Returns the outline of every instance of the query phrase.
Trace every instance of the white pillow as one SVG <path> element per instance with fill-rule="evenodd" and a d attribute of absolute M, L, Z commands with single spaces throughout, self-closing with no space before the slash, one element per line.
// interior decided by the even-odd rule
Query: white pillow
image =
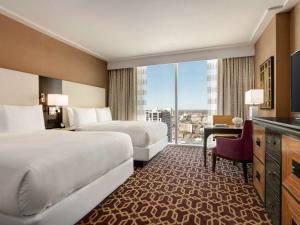
<path fill-rule="evenodd" d="M 94 109 L 96 110 L 98 122 L 111 121 L 112 121 L 112 117 L 111 113 L 110 108 L 106 107 L 107 108 L 98 108 Z"/>
<path fill-rule="evenodd" d="M 0 130 L 3 132 L 21 132 L 36 131 L 45 130 L 45 125 L 44 121 L 42 105 L 32 106 L 15 106 L 3 105 L 1 110 L 2 112 L 0 113 L 2 118 L 0 122 L 0 124 L 2 123 Z"/>
<path fill-rule="evenodd" d="M 69 127 L 73 127 L 75 125 L 74 122 L 74 115 L 73 108 L 69 107 L 67 107 L 67 113 L 68 117 Z"/>
<path fill-rule="evenodd" d="M 73 108 L 74 121 L 74 125 L 77 127 L 79 127 L 82 125 L 97 123 L 97 117 L 96 112 L 94 108 Z"/>

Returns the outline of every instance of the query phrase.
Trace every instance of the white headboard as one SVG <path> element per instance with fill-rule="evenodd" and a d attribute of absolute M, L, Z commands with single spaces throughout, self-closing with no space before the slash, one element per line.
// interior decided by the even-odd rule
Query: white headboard
<path fill-rule="evenodd" d="M 62 94 L 68 95 L 69 97 L 69 106 L 72 107 L 84 107 L 86 108 L 91 107 L 96 108 L 105 107 L 106 105 L 106 101 L 105 88 L 101 88 L 93 86 L 81 84 L 73 82 L 66 81 L 62 81 Z M 63 111 L 63 121 L 68 127 L 68 121 L 67 112 L 64 108 Z"/>
<path fill-rule="evenodd" d="M 35 105 L 39 104 L 39 76 L 37 75 L 22 72 L 1 68 L 0 69 L 0 104 L 15 105 Z M 69 106 L 74 107 L 106 107 L 106 101 L 105 88 L 101 88 L 93 86 L 76 83 L 62 80 L 62 94 L 69 95 Z M 68 125 L 67 111 L 64 108 L 63 116 L 63 120 L 66 125 Z"/>
<path fill-rule="evenodd" d="M 0 104 L 15 105 L 35 105 L 39 104 L 39 77 L 36 75 L 21 72 L 17 71 L 0 68 Z"/>

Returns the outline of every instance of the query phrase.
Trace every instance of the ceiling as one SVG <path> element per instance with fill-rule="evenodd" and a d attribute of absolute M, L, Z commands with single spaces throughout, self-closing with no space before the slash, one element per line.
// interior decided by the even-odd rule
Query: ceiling
<path fill-rule="evenodd" d="M 251 43 L 259 25 L 262 21 L 268 8 L 284 4 L 286 0 L 87 0 L 0 0 L 0 7 L 1 11 L 27 24 L 79 48 L 108 61 L 112 61 L 143 56 L 195 50 L 228 46 L 239 46 Z"/>

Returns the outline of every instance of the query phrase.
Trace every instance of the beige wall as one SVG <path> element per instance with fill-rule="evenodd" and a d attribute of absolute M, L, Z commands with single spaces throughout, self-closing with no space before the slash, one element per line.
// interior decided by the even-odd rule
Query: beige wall
<path fill-rule="evenodd" d="M 300 4 L 299 2 L 291 12 L 290 15 L 290 52 L 292 53 L 300 49 Z"/>
<path fill-rule="evenodd" d="M 274 62 L 276 62 L 276 18 L 274 17 L 255 45 L 255 87 L 259 89 L 260 75 L 259 70 L 259 66 L 269 58 L 269 57 L 274 56 Z M 276 106 L 274 104 L 274 109 L 272 110 L 260 110 L 259 112 L 259 116 L 270 117 L 275 117 L 276 115 L 276 109 L 275 111 Z M 274 76 L 276 76 L 276 71 L 274 71 Z"/>
<path fill-rule="evenodd" d="M 61 42 L 24 25 L 3 15 L 0 14 L 0 67 L 49 77 L 71 81 L 104 88 L 108 89 L 108 82 L 107 63 L 75 48 Z"/>
<path fill-rule="evenodd" d="M 290 103 L 291 99 L 291 88 L 290 55 L 290 13 L 283 13 L 276 16 L 276 35 L 277 39 L 276 44 L 276 79 L 275 84 L 276 88 L 276 98 L 275 102 L 276 106 L 276 117 L 290 117 L 291 105 Z"/>
<path fill-rule="evenodd" d="M 270 57 L 274 55 L 274 108 L 271 110 L 259 110 L 259 116 L 268 117 L 290 117 L 290 38 L 291 34 L 290 29 L 290 13 L 282 13 L 276 15 L 272 20 L 259 39 L 255 45 L 255 84 L 256 88 L 259 88 L 259 76 L 260 78 L 259 70 L 259 66 L 266 60 Z"/>

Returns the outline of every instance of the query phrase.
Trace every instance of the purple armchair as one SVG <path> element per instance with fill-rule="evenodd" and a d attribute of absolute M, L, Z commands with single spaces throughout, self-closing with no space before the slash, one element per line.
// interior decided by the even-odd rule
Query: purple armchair
<path fill-rule="evenodd" d="M 234 161 L 235 162 L 241 162 L 243 165 L 243 170 L 245 182 L 248 182 L 247 169 L 247 163 L 251 163 L 253 160 L 253 147 L 252 136 L 253 128 L 252 121 L 248 120 L 246 120 L 244 124 L 244 126 L 241 137 L 236 139 L 217 138 L 216 142 L 217 144 L 212 153 L 212 169 L 214 173 L 217 159 L 217 157 L 223 158 Z"/>

